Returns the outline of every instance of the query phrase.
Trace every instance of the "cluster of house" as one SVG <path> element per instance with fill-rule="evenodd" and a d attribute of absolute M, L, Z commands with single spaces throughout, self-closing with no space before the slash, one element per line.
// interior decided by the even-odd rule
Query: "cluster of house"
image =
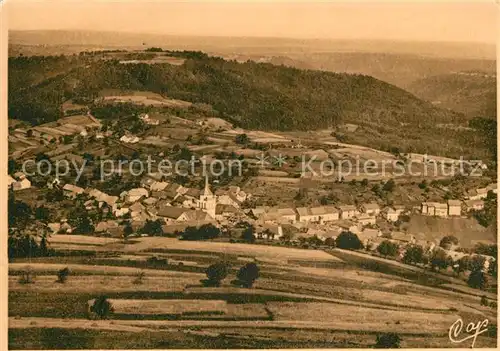
<path fill-rule="evenodd" d="M 21 172 L 16 172 L 12 176 L 8 175 L 7 181 L 8 185 L 8 188 L 10 188 L 15 191 L 31 188 L 31 181 L 27 178 L 25 174 Z"/>
<path fill-rule="evenodd" d="M 86 197 L 84 204 L 87 210 L 100 209 L 104 215 L 109 213 L 111 218 L 117 218 L 100 222 L 95 225 L 95 233 L 107 232 L 121 236 L 123 229 L 120 219 L 128 219 L 134 230 L 142 228 L 148 220 L 160 220 L 164 225 L 164 232 L 171 232 L 175 229 L 192 225 L 197 226 L 207 223 L 227 224 L 231 221 L 237 221 L 244 217 L 240 206 L 249 196 L 238 187 L 232 186 L 225 190 L 219 190 L 215 194 L 211 191 L 207 178 L 204 189 L 189 188 L 178 184 L 162 181 L 160 176 L 156 180 L 153 174 L 141 181 L 141 187 L 122 192 L 119 196 L 111 196 L 97 189 L 91 188 L 84 189 L 72 184 L 65 184 L 62 188 L 64 195 L 69 198 L 75 198 L 80 195 Z"/>
<path fill-rule="evenodd" d="M 252 209 L 248 212 L 261 224 L 269 223 L 284 224 L 305 223 L 303 224 L 312 223 L 322 224 L 342 220 L 351 220 L 364 226 L 376 223 L 376 219 L 379 215 L 391 222 L 396 222 L 401 214 L 405 211 L 405 207 L 401 205 L 389 206 L 383 209 L 376 203 L 366 203 L 357 207 L 353 205 L 329 206 L 287 208 L 269 207 L 265 206 Z"/>
<path fill-rule="evenodd" d="M 476 210 L 482 210 L 484 207 L 484 200 L 487 196 L 488 192 L 491 191 L 495 194 L 497 193 L 497 183 L 491 183 L 487 187 L 475 189 L 468 191 L 464 201 L 458 200 L 449 200 L 445 203 L 437 202 L 423 202 L 421 205 L 421 213 L 425 215 L 441 217 L 457 216 L 461 216 L 462 211 L 468 212 Z"/>
<path fill-rule="evenodd" d="M 142 120 L 145 124 L 152 125 L 159 125 L 160 123 L 160 121 L 158 119 L 150 118 L 148 114 L 143 114 L 139 115 L 140 120 Z"/>

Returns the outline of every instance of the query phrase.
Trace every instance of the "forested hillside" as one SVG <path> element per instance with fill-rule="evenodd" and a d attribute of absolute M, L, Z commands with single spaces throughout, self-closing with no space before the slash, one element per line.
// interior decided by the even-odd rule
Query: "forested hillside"
<path fill-rule="evenodd" d="M 487 118 L 492 118 L 496 119 L 496 75 L 484 72 L 462 72 L 458 73 L 433 76 L 414 82 L 408 89 L 420 98 L 433 102 L 439 106 L 463 113 L 470 117 L 475 117 L 479 116 Z"/>
<path fill-rule="evenodd" d="M 173 98 L 210 104 L 220 116 L 246 128 L 269 130 L 308 130 L 335 126 L 342 121 L 368 121 L 387 124 L 411 123 L 421 125 L 431 125 L 437 122 L 449 122 L 461 119 L 461 115 L 436 108 L 403 90 L 369 76 L 344 74 L 299 69 L 256 62 L 239 63 L 205 55 L 199 52 L 168 53 L 186 57 L 185 63 L 179 66 L 167 64 L 120 64 L 118 60 L 106 59 L 96 54 L 73 56 L 43 57 L 18 57 L 9 59 L 9 117 L 36 123 L 55 120 L 60 117 L 59 107 L 63 101 L 70 98 L 89 103 L 104 89 L 139 90 L 153 91 Z"/>

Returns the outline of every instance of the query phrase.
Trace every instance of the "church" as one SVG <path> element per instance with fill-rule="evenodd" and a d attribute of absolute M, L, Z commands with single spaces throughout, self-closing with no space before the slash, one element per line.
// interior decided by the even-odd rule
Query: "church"
<path fill-rule="evenodd" d="M 215 218 L 216 214 L 217 199 L 216 195 L 214 195 L 210 189 L 208 180 L 208 176 L 206 176 L 205 179 L 205 186 L 203 192 L 200 194 L 200 198 L 198 204 L 199 209 L 200 209 L 208 214 L 213 218 Z"/>

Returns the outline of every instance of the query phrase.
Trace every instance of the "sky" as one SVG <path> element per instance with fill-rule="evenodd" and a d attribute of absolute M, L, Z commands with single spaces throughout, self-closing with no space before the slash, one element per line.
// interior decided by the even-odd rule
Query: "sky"
<path fill-rule="evenodd" d="M 270 2 L 259 1 L 249 2 L 232 1 L 216 2 L 123 0 L 119 1 L 89 0 L 5 0 L 8 13 L 9 29 L 20 30 L 56 30 L 61 29 L 153 33 L 173 35 L 232 36 L 339 39 L 375 39 L 392 40 L 496 43 L 498 5 L 493 1 L 479 1 L 464 3 L 446 1 L 422 2 L 379 2 L 369 1 L 356 3 L 328 2 L 305 3 L 301 1 L 291 2 L 280 1 Z"/>

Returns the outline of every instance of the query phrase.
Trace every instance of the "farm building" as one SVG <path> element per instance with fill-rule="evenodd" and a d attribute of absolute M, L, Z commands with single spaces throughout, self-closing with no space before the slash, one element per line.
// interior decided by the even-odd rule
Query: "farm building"
<path fill-rule="evenodd" d="M 312 222 L 316 222 L 320 223 L 332 221 L 335 221 L 339 219 L 339 211 L 335 207 L 331 206 L 322 206 L 318 207 L 313 207 L 311 208 L 307 207 L 303 207 L 297 208 L 297 217 L 298 221 L 303 223 Z"/>
<path fill-rule="evenodd" d="M 378 216 L 380 212 L 380 208 L 378 204 L 376 203 L 367 203 L 369 204 L 365 204 L 361 205 L 361 210 L 368 215 L 373 216 Z"/>
<path fill-rule="evenodd" d="M 444 203 L 432 202 L 423 202 L 421 206 L 421 213 L 425 215 L 441 217 L 447 217 L 448 215 L 448 205 Z"/>
<path fill-rule="evenodd" d="M 340 215 L 341 219 L 349 219 L 353 217 L 358 214 L 358 212 L 355 206 L 351 205 L 345 205 L 343 206 L 339 206 L 340 211 Z"/>
<path fill-rule="evenodd" d="M 295 223 L 296 219 L 296 211 L 292 208 L 278 208 L 272 207 L 274 208 L 267 208 L 265 212 L 257 211 L 251 212 L 257 214 L 257 219 L 262 223 L 279 223 L 283 224 L 287 223 L 291 224 Z"/>
<path fill-rule="evenodd" d="M 231 205 L 220 204 L 216 204 L 216 214 L 215 218 L 218 220 L 223 220 L 223 219 L 231 217 L 235 215 L 239 212 L 238 208 L 235 207 Z"/>
<path fill-rule="evenodd" d="M 149 192 L 144 188 L 135 188 L 128 191 L 125 200 L 128 203 L 134 203 L 138 201 L 142 198 L 146 198 L 149 196 Z"/>
<path fill-rule="evenodd" d="M 14 182 L 11 186 L 14 191 L 17 191 L 27 189 L 31 187 L 31 181 L 26 178 L 24 178 Z"/>
<path fill-rule="evenodd" d="M 369 225 L 374 225 L 376 222 L 376 218 L 367 214 L 362 214 L 357 217 L 357 221 L 360 225 L 364 226 Z"/>
<path fill-rule="evenodd" d="M 459 200 L 448 200 L 448 215 L 451 216 L 460 216 L 461 214 L 461 201 Z"/>
<path fill-rule="evenodd" d="M 467 200 L 463 203 L 465 203 L 466 211 L 478 211 L 484 209 L 484 200 L 477 199 L 479 200 Z"/>
<path fill-rule="evenodd" d="M 412 243 L 414 242 L 414 238 L 412 235 L 399 231 L 394 231 L 390 233 L 390 241 L 395 242 L 401 244 L 405 244 Z"/>
<path fill-rule="evenodd" d="M 387 207 L 381 212 L 383 217 L 388 221 L 391 222 L 395 222 L 399 219 L 400 211 L 399 211 L 392 207 Z"/>
<path fill-rule="evenodd" d="M 65 196 L 73 198 L 76 197 L 76 196 L 84 193 L 84 189 L 75 185 L 69 184 L 70 183 L 63 185 L 63 192 Z"/>

